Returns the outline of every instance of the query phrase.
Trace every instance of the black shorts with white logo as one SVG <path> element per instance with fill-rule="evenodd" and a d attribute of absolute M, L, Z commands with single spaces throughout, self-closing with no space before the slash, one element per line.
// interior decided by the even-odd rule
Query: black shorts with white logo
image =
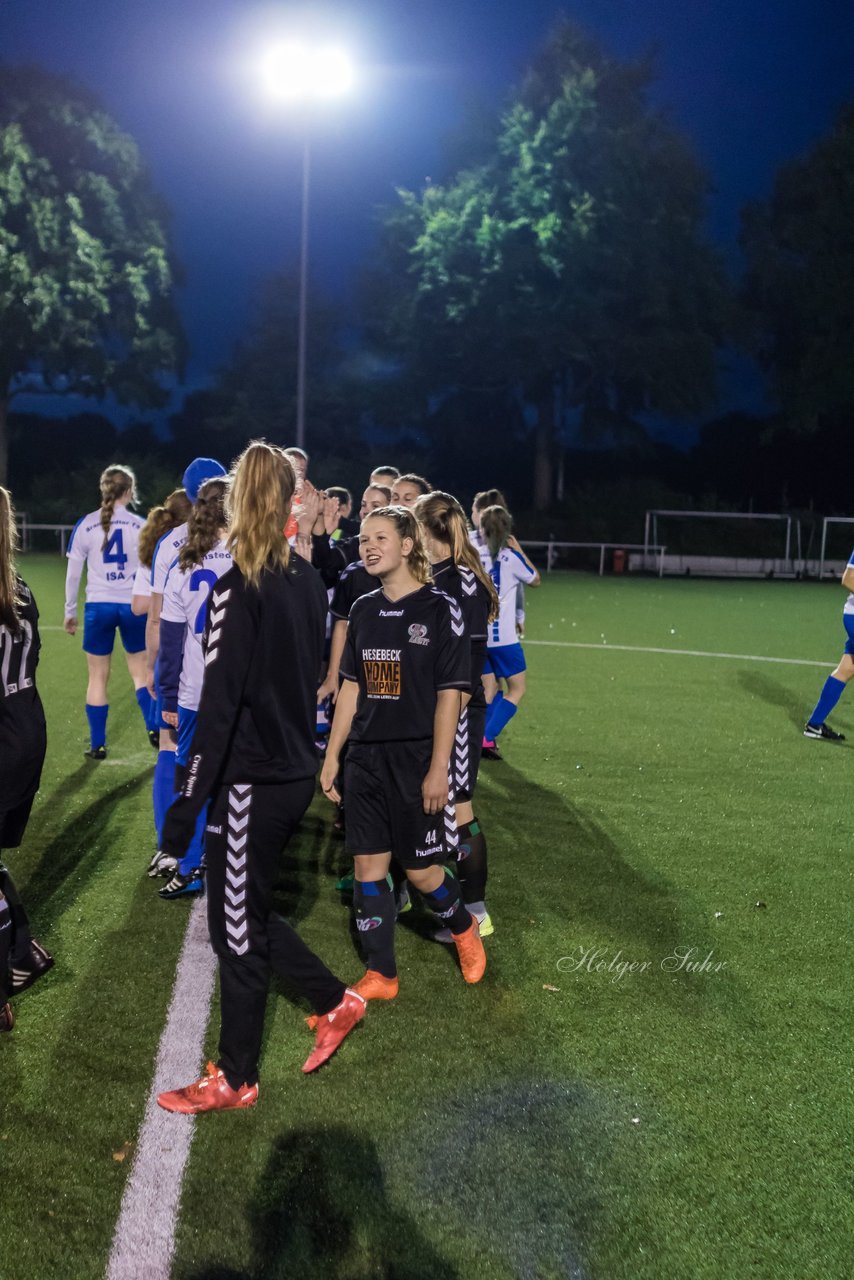
<path fill-rule="evenodd" d="M 410 742 L 376 743 L 350 743 L 344 768 L 344 783 L 346 798 L 346 845 L 350 855 L 366 855 L 391 852 L 405 870 L 416 870 L 446 861 L 455 856 L 458 841 L 453 804 L 449 803 L 441 813 L 429 815 L 424 812 L 421 786 L 430 766 L 432 751 L 432 740 Z"/>

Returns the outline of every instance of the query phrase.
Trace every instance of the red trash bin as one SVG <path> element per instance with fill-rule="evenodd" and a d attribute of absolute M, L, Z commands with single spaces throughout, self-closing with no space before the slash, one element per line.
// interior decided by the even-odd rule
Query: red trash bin
<path fill-rule="evenodd" d="M 613 551 L 612 566 L 614 574 L 624 574 L 626 567 L 626 552 L 623 548 L 618 548 Z"/>

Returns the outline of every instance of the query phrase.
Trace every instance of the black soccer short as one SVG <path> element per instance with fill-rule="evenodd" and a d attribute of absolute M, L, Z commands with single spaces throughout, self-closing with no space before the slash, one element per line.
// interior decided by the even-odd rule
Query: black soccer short
<path fill-rule="evenodd" d="M 346 847 L 351 856 L 391 852 L 406 871 L 422 869 L 454 858 L 458 841 L 453 804 L 449 803 L 441 813 L 429 815 L 424 812 L 421 786 L 429 769 L 432 753 L 432 740 L 375 744 L 350 743 L 344 770 L 344 782 L 346 798 Z"/>
<path fill-rule="evenodd" d="M 484 735 L 487 708 L 482 687 L 462 711 L 457 726 L 451 764 L 452 793 L 457 803 L 471 802 L 476 785 Z"/>

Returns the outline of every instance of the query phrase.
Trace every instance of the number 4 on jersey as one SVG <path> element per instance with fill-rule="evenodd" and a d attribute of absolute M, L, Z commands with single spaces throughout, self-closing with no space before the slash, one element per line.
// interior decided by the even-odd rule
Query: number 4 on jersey
<path fill-rule="evenodd" d="M 118 529 L 111 535 L 103 549 L 103 560 L 105 564 L 116 564 L 120 570 L 123 570 L 129 558 L 124 552 L 122 531 Z"/>

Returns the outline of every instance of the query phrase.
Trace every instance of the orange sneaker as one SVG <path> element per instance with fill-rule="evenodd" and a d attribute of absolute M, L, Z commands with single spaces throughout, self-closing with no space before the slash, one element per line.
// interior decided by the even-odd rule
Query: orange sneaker
<path fill-rule="evenodd" d="M 314 1049 L 302 1067 L 304 1073 L 313 1072 L 331 1057 L 345 1038 L 364 1016 L 366 1009 L 366 1000 L 349 987 L 341 1001 L 331 1012 L 319 1017 Z"/>
<path fill-rule="evenodd" d="M 259 1094 L 258 1084 L 249 1085 L 244 1083 L 236 1091 L 230 1086 L 221 1069 L 208 1061 L 205 1075 L 188 1086 L 159 1094 L 157 1098 L 158 1105 L 167 1111 L 185 1114 L 195 1114 L 206 1111 L 232 1109 L 244 1109 L 255 1105 Z"/>
<path fill-rule="evenodd" d="M 394 999 L 399 993 L 399 983 L 398 978 L 388 978 L 376 971 L 367 970 L 361 979 L 350 988 L 366 1001 L 374 999 L 385 1000 Z M 312 1031 L 316 1030 L 320 1020 L 319 1015 L 311 1015 L 305 1019 L 307 1027 Z"/>
<path fill-rule="evenodd" d="M 469 927 L 463 934 L 451 934 L 457 950 L 462 974 L 466 983 L 475 984 L 481 980 L 485 972 L 486 966 L 486 953 L 480 935 L 477 919 L 473 919 Z"/>

